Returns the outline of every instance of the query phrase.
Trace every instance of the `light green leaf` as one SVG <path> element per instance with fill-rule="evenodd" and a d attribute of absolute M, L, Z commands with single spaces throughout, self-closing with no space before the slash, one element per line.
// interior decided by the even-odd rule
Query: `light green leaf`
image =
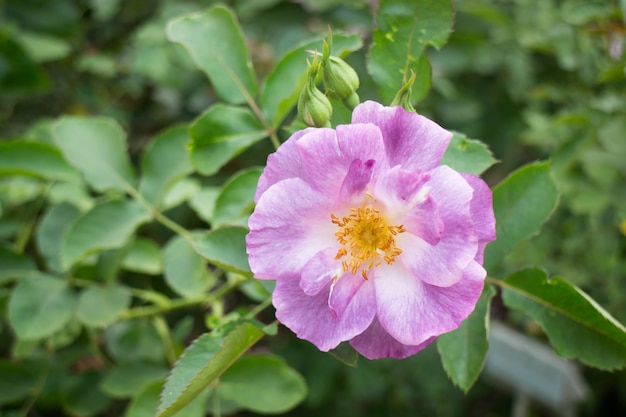
<path fill-rule="evenodd" d="M 189 202 L 190 207 L 194 210 L 199 217 L 207 223 L 211 223 L 215 206 L 215 203 L 220 192 L 220 188 L 216 186 L 209 186 L 201 189 Z"/>
<path fill-rule="evenodd" d="M 118 123 L 112 119 L 101 117 L 80 118 L 67 116 L 60 119 L 56 122 L 52 129 L 53 136 L 56 144 L 61 150 L 68 162 L 82 172 L 87 182 L 96 190 L 102 192 L 111 189 L 126 191 L 134 186 L 135 180 L 135 175 L 127 153 L 126 134 Z"/>
<path fill-rule="evenodd" d="M 213 215 L 212 225 L 216 228 L 226 225 L 233 225 L 246 226 L 248 218 L 254 207 L 254 198 L 259 178 L 264 169 L 258 168 L 251 168 L 237 173 L 226 182 L 216 200 Z"/>
<path fill-rule="evenodd" d="M 0 142 L 0 176 L 9 175 L 22 175 L 31 176 L 47 180 L 74 181 L 80 178 L 78 172 L 65 161 L 60 151 L 52 146 L 44 143 L 18 140 Z"/>
<path fill-rule="evenodd" d="M 205 334 L 196 339 L 185 351 L 172 370 L 163 388 L 159 405 L 155 417 L 164 417 L 171 416 L 182 408 L 219 377 L 225 371 L 243 354 L 265 334 L 258 328 L 252 324 L 244 322 L 231 327 Z"/>
<path fill-rule="evenodd" d="M 159 246 L 154 242 L 150 240 L 142 238 L 137 238 L 129 245 L 122 263 L 123 268 L 131 271 L 153 275 L 157 275 L 161 273 L 163 269 L 163 261 L 161 252 Z"/>
<path fill-rule="evenodd" d="M 133 399 L 126 411 L 125 417 L 154 417 L 163 385 L 163 382 L 157 382 L 146 387 L 136 396 Z M 175 414 L 175 417 L 207 417 L 207 403 L 209 395 L 209 390 L 205 390 L 199 394 L 196 398 Z"/>
<path fill-rule="evenodd" d="M 102 390 L 111 396 L 121 398 L 131 397 L 135 396 L 147 386 L 155 382 L 164 381 L 167 374 L 167 369 L 162 365 L 144 361 L 131 361 L 129 362 L 123 362 L 112 368 L 106 375 L 101 384 Z M 156 409 L 156 400 L 154 405 Z"/>
<path fill-rule="evenodd" d="M 246 251 L 245 237 L 249 231 L 245 228 L 241 227 L 225 227 L 218 229 L 214 229 L 196 240 L 196 248 L 197 252 L 211 263 L 219 267 L 229 271 L 241 273 L 247 276 L 251 274 Z"/>
<path fill-rule="evenodd" d="M 60 254 L 62 267 L 65 271 L 90 254 L 107 249 L 113 249 L 123 247 L 139 225 L 149 220 L 149 216 L 145 209 L 135 202 L 130 200 L 106 202 L 96 206 L 91 210 L 85 213 L 80 217 L 69 228 L 62 243 Z"/>
<path fill-rule="evenodd" d="M 164 250 L 164 269 L 165 279 L 168 285 L 177 293 L 185 297 L 192 298 L 196 298 L 206 292 L 215 282 L 215 277 L 209 273 L 206 263 L 197 253 L 191 243 L 181 236 L 174 236 L 168 243 Z"/>
<path fill-rule="evenodd" d="M 36 62 L 42 63 L 61 59 L 67 57 L 71 51 L 69 43 L 62 39 L 57 37 L 51 36 L 48 34 L 22 31 L 19 34 L 19 41 L 20 43 L 31 58 Z"/>
<path fill-rule="evenodd" d="M 129 289 L 125 287 L 117 285 L 110 285 L 106 286 L 93 286 L 83 291 L 78 300 L 77 318 L 86 325 L 92 327 L 105 327 L 113 322 L 130 306 L 131 298 L 131 294 Z"/>
<path fill-rule="evenodd" d="M 502 282 L 503 300 L 506 306 L 526 313 L 541 325 L 558 354 L 566 358 L 577 359 L 590 366 L 606 370 L 620 369 L 626 366 L 626 328 L 579 288 L 558 277 L 549 279 L 544 271 L 535 268 L 520 271 L 509 276 Z"/>
<path fill-rule="evenodd" d="M 57 271 L 62 271 L 60 256 L 60 250 L 66 234 L 69 229 L 82 213 L 75 207 L 69 204 L 59 204 L 50 207 L 41 220 L 36 233 L 36 240 L 38 248 L 41 254 L 46 261 L 47 266 L 52 270 Z"/>
<path fill-rule="evenodd" d="M 8 249 L 0 247 L 0 285 L 10 280 L 22 277 L 31 273 L 38 273 L 35 262 L 30 258 L 22 254 L 15 253 Z"/>
<path fill-rule="evenodd" d="M 475 309 L 457 330 L 441 335 L 437 340 L 437 346 L 445 371 L 455 385 L 467 393 L 477 379 L 484 365 L 488 347 L 488 330 L 490 302 L 495 294 L 495 290 L 491 285 L 486 285 Z"/>
<path fill-rule="evenodd" d="M 497 162 L 493 157 L 492 153 L 486 145 L 480 141 L 467 138 L 464 134 L 454 132 L 452 139 L 441 161 L 441 165 L 447 165 L 457 171 L 472 174 L 479 176 L 491 166 Z"/>
<path fill-rule="evenodd" d="M 76 297 L 65 281 L 56 278 L 51 276 L 43 274 L 37 277 L 30 277 L 21 279 L 13 290 L 8 307 L 8 319 L 19 339 L 26 340 L 41 339 L 51 335 L 67 324 L 74 312 L 76 304 Z"/>
<path fill-rule="evenodd" d="M 307 60 L 312 56 L 308 51 L 312 50 L 322 52 L 322 38 L 308 41 L 286 53 L 267 77 L 261 90 L 259 101 L 260 108 L 273 127 L 277 128 L 297 103 L 300 93 L 304 86 L 307 72 Z M 346 35 L 338 33 L 333 33 L 333 55 L 344 57 L 350 52 L 362 48 L 362 39 L 356 35 Z"/>
<path fill-rule="evenodd" d="M 197 171 L 205 175 L 211 175 L 219 171 L 221 167 L 252 144 L 267 136 L 265 129 L 250 110 L 221 104 L 216 104 L 211 107 L 197 119 L 193 123 L 190 130 L 192 140 L 190 144 L 192 162 Z"/>
<path fill-rule="evenodd" d="M 139 186 L 140 193 L 152 204 L 157 208 L 162 201 L 166 192 L 177 180 L 193 171 L 187 146 L 189 139 L 188 126 L 178 126 L 169 129 L 159 134 L 144 153 L 141 160 L 142 176 Z"/>
<path fill-rule="evenodd" d="M 204 12 L 195 13 L 179 17 L 170 21 L 167 26 L 167 35 L 170 40 L 181 44 L 189 53 L 197 67 L 208 76 L 216 93 L 223 101 L 233 104 L 238 104 L 251 101 L 256 94 L 257 87 L 251 59 L 242 31 L 233 13 L 228 9 L 222 6 L 216 6 Z"/>
<path fill-rule="evenodd" d="M 233 402 L 249 410 L 265 414 L 277 414 L 286 412 L 302 402 L 306 396 L 307 388 L 304 378 L 296 371 L 287 365 L 281 358 L 270 355 L 250 355 L 242 358 L 231 366 L 220 378 L 218 389 L 220 397 Z"/>
<path fill-rule="evenodd" d="M 162 210 L 167 210 L 176 207 L 194 197 L 201 189 L 201 184 L 196 178 L 184 177 L 174 183 L 165 195 L 162 204 Z"/>
<path fill-rule="evenodd" d="M 378 28 L 374 32 L 367 63 L 368 70 L 376 84 L 381 95 L 385 101 L 390 102 L 402 86 L 404 82 L 410 78 L 410 70 L 414 70 L 417 75 L 413 88 L 411 102 L 415 103 L 422 100 L 427 94 L 431 84 L 430 65 L 424 52 L 426 46 L 430 45 L 440 49 L 445 43 L 452 28 L 453 14 L 451 0 L 381 0 L 378 8 L 377 17 Z"/>
<path fill-rule="evenodd" d="M 488 245 L 485 252 L 485 268 L 489 271 L 500 263 L 504 256 L 512 250 L 518 243 L 538 233 L 543 223 L 550 217 L 556 206 L 558 199 L 558 193 L 550 171 L 550 162 L 536 162 L 524 166 L 511 174 L 495 187 L 493 189 L 493 203 L 496 220 L 496 228 L 497 240 Z"/>

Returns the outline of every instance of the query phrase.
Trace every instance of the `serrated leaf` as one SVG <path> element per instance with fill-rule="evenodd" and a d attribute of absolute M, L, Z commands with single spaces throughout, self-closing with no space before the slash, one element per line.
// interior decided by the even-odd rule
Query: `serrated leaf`
<path fill-rule="evenodd" d="M 30 277 L 21 279 L 11 294 L 8 307 L 8 320 L 18 337 L 23 340 L 32 340 L 41 339 L 51 335 L 68 323 L 75 310 L 76 302 L 76 297 L 64 280 L 42 274 L 37 277 Z"/>
<path fill-rule="evenodd" d="M 453 383 L 467 393 L 477 379 L 484 365 L 488 347 L 488 330 L 490 302 L 495 293 L 494 287 L 486 285 L 475 309 L 457 330 L 441 335 L 437 340 L 437 346 L 444 369 Z"/>
<path fill-rule="evenodd" d="M 63 156 L 59 150 L 54 147 L 44 143 L 29 141 L 14 140 L 0 143 L 0 176 L 9 175 L 24 175 L 49 180 L 71 181 L 79 179 L 79 173 L 63 159 Z"/>
<path fill-rule="evenodd" d="M 246 246 L 245 237 L 249 231 L 245 228 L 241 227 L 225 227 L 212 230 L 196 240 L 196 248 L 197 252 L 211 263 L 219 267 L 229 271 L 241 273 L 247 276 L 251 274 L 246 251 Z"/>
<path fill-rule="evenodd" d="M 83 174 L 86 180 L 96 191 L 103 192 L 110 189 L 125 191 L 133 187 L 135 180 L 135 175 L 127 153 L 126 134 L 118 123 L 112 119 L 101 117 L 68 117 L 60 118 L 53 126 L 52 133 L 56 144 L 62 152 L 66 160 Z"/>
<path fill-rule="evenodd" d="M 125 417 L 155 417 L 155 413 L 159 400 L 159 395 L 162 390 L 163 382 L 157 382 L 146 387 L 133 398 L 126 410 Z M 192 401 L 176 413 L 175 417 L 206 417 L 207 413 L 207 402 L 209 394 L 209 389 L 202 392 Z"/>
<path fill-rule="evenodd" d="M 250 101 L 256 95 L 257 87 L 255 75 L 253 71 L 251 58 L 241 29 L 234 15 L 227 7 L 217 6 L 206 11 L 182 16 L 170 21 L 167 26 L 167 35 L 169 39 L 182 45 L 190 55 L 197 67 L 208 76 L 216 93 L 223 101 L 233 104 L 240 104 Z"/>
<path fill-rule="evenodd" d="M 78 319 L 86 325 L 92 327 L 104 327 L 113 322 L 130 306 L 131 298 L 131 294 L 129 289 L 125 287 L 117 285 L 109 285 L 107 286 L 93 286 L 83 291 L 80 295 L 78 300 L 77 315 Z"/>
<path fill-rule="evenodd" d="M 294 407 L 304 400 L 307 392 L 307 386 L 303 377 L 296 371 L 287 365 L 282 358 L 270 355 L 250 355 L 242 358 L 232 365 L 220 378 L 218 390 L 220 397 L 236 404 L 246 409 L 263 414 L 277 414 L 286 412 Z"/>
<path fill-rule="evenodd" d="M 463 134 L 454 131 L 452 139 L 441 161 L 441 165 L 447 165 L 457 171 L 472 174 L 479 176 L 491 166 L 497 162 L 489 149 L 483 142 L 473 139 L 469 139 Z"/>
<path fill-rule="evenodd" d="M 205 262 L 198 254 L 191 243 L 181 236 L 174 236 L 168 243 L 164 249 L 164 273 L 167 284 L 177 293 L 185 297 L 192 298 L 200 296 L 208 290 L 215 282 L 215 277 L 209 273 Z"/>
<path fill-rule="evenodd" d="M 485 252 L 485 268 L 489 271 L 500 263 L 504 256 L 508 253 L 520 242 L 538 233 L 542 225 L 550 216 L 556 207 L 558 199 L 558 192 L 550 171 L 550 162 L 536 162 L 524 166 L 514 172 L 493 188 L 493 204 L 496 221 L 496 231 L 497 239 L 488 245 Z"/>
<path fill-rule="evenodd" d="M 10 280 L 22 277 L 33 272 L 37 273 L 37 268 L 35 262 L 30 258 L 22 254 L 16 253 L 8 249 L 0 247 L 0 285 Z"/>
<path fill-rule="evenodd" d="M 162 201 L 166 193 L 177 180 L 193 171 L 187 146 L 189 141 L 188 126 L 178 126 L 166 130 L 158 135 L 143 154 L 141 159 L 142 177 L 139 186 L 139 192 L 152 204 L 157 208 Z"/>
<path fill-rule="evenodd" d="M 620 369 L 626 366 L 626 328 L 579 288 L 558 277 L 549 278 L 545 272 L 539 269 L 534 268 L 520 271 L 509 276 L 502 282 L 503 300 L 506 306 L 526 313 L 541 325 L 558 354 L 566 358 L 576 359 L 590 366 L 606 370 Z"/>
<path fill-rule="evenodd" d="M 221 167 L 252 144 L 268 136 L 262 125 L 250 110 L 216 103 L 192 123 L 190 130 L 192 139 L 190 143 L 192 162 L 197 171 L 205 175 L 211 175 L 219 171 Z"/>
<path fill-rule="evenodd" d="M 150 240 L 142 238 L 137 238 L 129 245 L 122 263 L 123 268 L 131 271 L 153 275 L 157 275 L 161 273 L 163 269 L 163 261 L 161 251 L 158 245 L 154 242 Z"/>
<path fill-rule="evenodd" d="M 260 94 L 259 105 L 266 118 L 273 127 L 277 128 L 295 106 L 306 79 L 307 69 L 307 61 L 311 56 L 309 50 L 322 52 L 322 39 L 318 38 L 306 42 L 286 53 L 280 60 L 265 80 Z M 344 57 L 350 52 L 358 50 L 362 47 L 362 39 L 356 35 L 346 35 L 338 33 L 333 33 L 333 55 Z"/>
<path fill-rule="evenodd" d="M 374 32 L 367 62 L 367 68 L 376 84 L 381 95 L 385 101 L 390 102 L 401 88 L 403 83 L 410 78 L 410 71 L 414 70 L 417 75 L 413 88 L 411 102 L 415 103 L 423 99 L 430 88 L 431 80 L 430 65 L 424 52 L 426 46 L 431 45 L 437 48 L 442 47 L 451 32 L 453 15 L 451 1 L 446 0 L 381 0 L 378 7 L 377 18 L 378 27 Z"/>
<path fill-rule="evenodd" d="M 139 225 L 149 220 L 149 215 L 145 209 L 136 202 L 129 200 L 106 202 L 96 206 L 91 210 L 85 213 L 74 222 L 69 228 L 62 243 L 60 255 L 62 269 L 67 270 L 88 255 L 102 250 L 120 248 L 124 245 Z"/>
<path fill-rule="evenodd" d="M 244 353 L 262 337 L 264 333 L 255 326 L 249 323 L 240 323 L 230 330 L 217 331 L 200 336 L 185 351 L 172 370 L 163 388 L 159 405 L 155 417 L 166 417 L 171 416 L 186 405 L 225 371 Z"/>
<path fill-rule="evenodd" d="M 155 382 L 164 381 L 167 374 L 167 369 L 162 365 L 144 361 L 131 361 L 121 363 L 111 369 L 104 378 L 101 384 L 102 390 L 114 397 L 122 398 L 135 396 L 147 386 Z"/>
<path fill-rule="evenodd" d="M 251 168 L 237 173 L 226 182 L 216 200 L 213 215 L 212 225 L 216 228 L 226 225 L 233 225 L 246 226 L 248 218 L 254 207 L 254 198 L 259 178 L 263 170 L 260 168 Z"/>

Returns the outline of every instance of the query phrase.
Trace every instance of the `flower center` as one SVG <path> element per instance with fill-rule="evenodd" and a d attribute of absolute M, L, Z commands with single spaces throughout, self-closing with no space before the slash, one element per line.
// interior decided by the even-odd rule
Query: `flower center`
<path fill-rule="evenodd" d="M 335 236 L 342 247 L 338 250 L 335 259 L 342 259 L 342 267 L 345 272 L 350 271 L 354 275 L 362 266 L 361 273 L 364 279 L 368 279 L 367 272 L 373 267 L 381 265 L 383 260 L 388 264 L 392 264 L 397 256 L 403 252 L 396 246 L 395 235 L 406 231 L 403 226 L 388 225 L 378 210 L 367 204 L 359 208 L 350 208 L 351 213 L 347 217 L 339 218 L 331 213 L 331 221 L 338 226 Z"/>

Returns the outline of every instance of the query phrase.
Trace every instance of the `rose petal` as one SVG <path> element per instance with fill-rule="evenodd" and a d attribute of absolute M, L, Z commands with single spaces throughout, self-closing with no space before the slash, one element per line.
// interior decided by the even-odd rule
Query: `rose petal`
<path fill-rule="evenodd" d="M 366 189 L 371 179 L 373 171 L 375 165 L 375 161 L 371 159 L 363 163 L 360 159 L 354 159 L 352 162 L 341 186 L 339 196 L 339 200 L 344 203 L 356 203 L 362 199 Z"/>
<path fill-rule="evenodd" d="M 260 197 L 255 210 L 249 220 L 250 233 L 245 237 L 250 267 L 257 279 L 276 279 L 292 275 L 294 271 L 299 271 L 319 251 L 337 244 L 334 236 L 335 228 L 330 219 L 329 214 L 333 201 L 315 190 L 299 177 L 284 180 L 272 186 Z"/>
<path fill-rule="evenodd" d="M 372 322 L 376 309 L 373 293 L 373 285 L 369 282 L 354 276 L 346 276 L 338 281 L 337 286 L 342 280 L 342 287 L 334 289 L 338 294 L 337 303 L 341 297 L 341 303 L 337 305 L 340 311 L 336 310 L 336 316 L 332 315 L 329 305 L 330 284 L 323 290 L 314 296 L 307 296 L 300 287 L 297 279 L 287 279 L 277 280 L 277 284 L 273 294 L 273 303 L 276 308 L 276 316 L 280 322 L 292 330 L 299 338 L 308 340 L 324 352 L 334 348 L 340 343 L 351 339 L 365 330 Z M 351 299 L 345 296 L 352 292 Z"/>
<path fill-rule="evenodd" d="M 385 107 L 378 103 L 371 101 L 366 101 L 355 108 L 352 117 L 352 123 L 372 123 L 379 127 L 382 133 L 387 156 L 391 166 L 399 165 L 408 170 L 420 169 L 425 170 L 433 169 L 439 164 L 452 137 L 452 133 L 444 129 L 434 122 L 416 113 L 406 111 L 401 107 Z"/>
<path fill-rule="evenodd" d="M 492 193 L 488 185 L 481 179 L 473 175 L 464 173 L 460 173 L 463 177 L 474 190 L 472 200 L 470 204 L 470 214 L 474 231 L 478 238 L 479 247 L 475 259 L 482 264 L 483 262 L 484 249 L 488 243 L 496 239 L 495 219 L 492 202 Z"/>
<path fill-rule="evenodd" d="M 319 252 L 303 267 L 301 277 L 300 286 L 306 295 L 315 295 L 330 284 L 335 276 L 341 275 L 344 271 L 339 267 L 340 263 L 335 259 L 339 246 L 327 248 Z"/>
<path fill-rule="evenodd" d="M 351 340 L 350 343 L 355 350 L 365 357 L 371 360 L 389 357 L 401 359 L 414 355 L 423 349 L 435 340 L 435 337 L 432 337 L 426 341 L 416 346 L 405 345 L 399 342 L 387 333 L 376 318 L 375 318 L 370 326 L 362 333 Z"/>
<path fill-rule="evenodd" d="M 379 267 L 381 273 L 376 273 L 374 281 L 377 304 L 377 316 L 382 327 L 394 338 L 404 345 L 416 346 L 426 342 L 431 338 L 458 328 L 460 324 L 473 310 L 482 290 L 486 273 L 484 269 L 477 263 L 473 261 L 464 272 L 462 279 L 454 285 L 445 288 L 426 284 L 412 275 L 407 269 L 395 264 L 385 268 Z"/>

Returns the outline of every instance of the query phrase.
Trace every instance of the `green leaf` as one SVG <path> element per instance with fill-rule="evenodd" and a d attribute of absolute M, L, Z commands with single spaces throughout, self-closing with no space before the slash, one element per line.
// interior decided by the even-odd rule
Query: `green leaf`
<path fill-rule="evenodd" d="M 241 227 L 225 227 L 218 229 L 214 229 L 196 240 L 196 248 L 197 252 L 211 263 L 219 267 L 229 271 L 241 273 L 247 276 L 251 274 L 246 251 L 246 246 L 245 237 L 249 231 L 245 228 Z"/>
<path fill-rule="evenodd" d="M 104 335 L 106 348 L 110 355 L 118 362 L 125 362 L 143 360 L 160 363 L 164 358 L 164 350 L 161 339 L 158 333 L 151 323 L 146 320 L 135 320 L 131 321 L 119 321 L 106 328 Z"/>
<path fill-rule="evenodd" d="M 61 150 L 68 162 L 82 172 L 86 180 L 95 190 L 103 192 L 109 189 L 116 189 L 124 192 L 132 188 L 135 182 L 135 175 L 127 153 L 126 134 L 118 123 L 112 119 L 101 117 L 67 117 L 60 118 L 51 129 L 56 144 Z"/>
<path fill-rule="evenodd" d="M 411 69 L 418 75 L 413 87 L 411 103 L 415 103 L 424 99 L 431 85 L 430 65 L 424 52 L 426 46 L 431 45 L 438 49 L 444 45 L 451 31 L 453 17 L 451 1 L 447 0 L 381 0 L 378 8 L 377 17 L 378 27 L 373 34 L 373 41 L 369 51 L 367 67 L 381 95 L 385 101 L 390 103 L 405 81 L 409 79 Z"/>
<path fill-rule="evenodd" d="M 164 381 L 167 374 L 167 369 L 162 365 L 152 363 L 144 361 L 133 361 L 129 362 L 123 362 L 112 368 L 106 375 L 101 384 L 102 390 L 113 397 L 123 398 L 136 396 L 141 391 L 149 385 L 156 382 Z M 156 400 L 154 405 L 156 406 Z"/>
<path fill-rule="evenodd" d="M 253 71 L 251 58 L 241 29 L 233 13 L 225 7 L 217 6 L 203 12 L 191 14 L 179 17 L 170 21 L 167 26 L 167 35 L 170 40 L 181 44 L 189 53 L 197 67 L 208 76 L 218 97 L 224 101 L 233 104 L 239 104 L 251 101 L 256 94 L 257 88 L 255 75 Z"/>
<path fill-rule="evenodd" d="M 0 31 L 0 62 L 2 62 L 2 71 L 0 71 L 0 90 L 6 95 L 12 95 L 27 94 L 46 90 L 50 84 L 49 78 L 42 67 L 35 64 L 19 44 L 12 39 L 3 27 Z"/>
<path fill-rule="evenodd" d="M 197 171 L 204 175 L 211 175 L 219 171 L 219 169 L 234 157 L 251 145 L 267 136 L 265 129 L 250 110 L 221 104 L 216 104 L 211 107 L 191 124 L 190 133 L 192 140 L 190 144 L 192 162 Z"/>
<path fill-rule="evenodd" d="M 259 105 L 265 116 L 273 127 L 277 128 L 297 103 L 301 91 L 304 87 L 307 71 L 306 59 L 310 59 L 311 55 L 308 51 L 313 50 L 322 51 L 322 38 L 318 38 L 306 42 L 286 53 L 280 60 L 265 80 L 260 94 Z M 333 33 L 333 55 L 344 57 L 350 52 L 362 48 L 362 39 L 357 35 L 348 35 Z"/>
<path fill-rule="evenodd" d="M 343 342 L 335 348 L 327 352 L 333 357 L 348 366 L 355 367 L 357 366 L 359 355 L 357 351 L 347 342 Z"/>
<path fill-rule="evenodd" d="M 183 177 L 173 184 L 172 186 L 165 195 L 162 202 L 161 209 L 166 210 L 176 207 L 194 197 L 201 190 L 201 183 L 195 178 L 187 177 Z"/>
<path fill-rule="evenodd" d="M 246 226 L 248 218 L 254 207 L 254 198 L 259 178 L 264 169 L 260 168 L 251 168 L 237 173 L 227 181 L 216 200 L 213 215 L 212 226 L 216 228 L 226 225 L 233 225 Z"/>
<path fill-rule="evenodd" d="M 215 282 L 215 277 L 209 272 L 205 262 L 197 253 L 191 243 L 181 236 L 174 236 L 168 243 L 164 250 L 164 273 L 167 284 L 177 293 L 185 297 L 192 298 L 196 298 L 206 292 Z"/>
<path fill-rule="evenodd" d="M 307 388 L 304 378 L 296 371 L 287 365 L 281 358 L 270 355 L 250 355 L 242 358 L 232 365 L 220 378 L 218 389 L 220 397 L 233 402 L 251 411 L 266 414 L 277 414 L 286 412 L 302 402 L 306 396 Z"/>
<path fill-rule="evenodd" d="M 161 251 L 158 245 L 154 242 L 150 240 L 142 238 L 137 238 L 129 245 L 122 263 L 123 268 L 130 271 L 153 275 L 161 274 L 163 267 L 163 261 Z"/>
<path fill-rule="evenodd" d="M 109 406 L 111 402 L 111 398 L 104 394 L 98 387 L 102 378 L 101 373 L 94 370 L 90 370 L 77 374 L 71 374 L 65 381 L 64 389 L 62 392 L 62 400 L 64 408 L 69 415 L 90 417 L 88 416 L 102 415 Z"/>
<path fill-rule="evenodd" d="M 496 222 L 496 228 L 497 240 L 487 246 L 485 254 L 485 268 L 489 271 L 500 263 L 504 256 L 508 253 L 520 242 L 538 233 L 542 225 L 550 216 L 556 207 L 558 199 L 558 193 L 550 171 L 550 162 L 536 162 L 524 166 L 512 173 L 493 189 L 493 203 Z"/>
<path fill-rule="evenodd" d="M 22 277 L 31 273 L 38 273 L 35 262 L 30 258 L 22 254 L 16 253 L 8 249 L 0 247 L 0 285 L 10 280 Z"/>
<path fill-rule="evenodd" d="M 209 186 L 201 189 L 189 202 L 190 207 L 194 210 L 199 217 L 207 223 L 211 223 L 217 198 L 220 192 L 220 188 L 215 186 Z"/>
<path fill-rule="evenodd" d="M 472 174 L 479 176 L 491 166 L 497 162 L 489 149 L 483 142 L 477 140 L 469 139 L 463 134 L 454 131 L 452 139 L 441 161 L 441 165 L 447 165 L 457 171 Z"/>
<path fill-rule="evenodd" d="M 60 255 L 60 250 L 66 234 L 69 229 L 81 215 L 81 211 L 72 205 L 63 203 L 56 205 L 50 207 L 43 217 L 36 232 L 36 240 L 39 251 L 45 260 L 47 265 L 51 270 L 59 272 L 63 270 L 61 266 Z"/>
<path fill-rule="evenodd" d="M 149 220 L 149 216 L 145 209 L 135 202 L 130 200 L 121 200 L 102 203 L 80 217 L 68 230 L 61 247 L 61 264 L 64 270 L 68 270 L 75 264 L 90 254 L 107 249 L 113 249 L 123 247 L 139 225 Z"/>
<path fill-rule="evenodd" d="M 556 277 L 549 279 L 544 271 L 535 268 L 520 271 L 509 276 L 502 282 L 503 300 L 506 306 L 526 313 L 541 325 L 558 354 L 566 358 L 577 359 L 590 366 L 606 370 L 620 369 L 626 366 L 626 328 L 580 289 L 561 278 Z"/>
<path fill-rule="evenodd" d="M 76 302 L 76 297 L 65 281 L 46 275 L 42 274 L 37 277 L 30 277 L 21 279 L 13 291 L 8 306 L 8 318 L 19 339 L 28 340 L 41 339 L 51 335 L 68 323 L 74 313 Z"/>
<path fill-rule="evenodd" d="M 47 371 L 47 365 L 40 360 L 29 360 L 17 362 L 0 360 L 0 405 L 16 402 L 36 393 L 40 384 Z"/>
<path fill-rule="evenodd" d="M 262 337 L 264 333 L 254 325 L 243 322 L 232 328 L 205 334 L 196 339 L 185 351 L 172 370 L 163 388 L 159 405 L 155 417 L 164 417 L 171 416 L 186 405 L 225 371 L 244 353 Z"/>
<path fill-rule="evenodd" d="M 78 172 L 67 163 L 59 150 L 45 143 L 28 141 L 15 140 L 0 143 L 0 176 L 7 175 L 24 175 L 49 180 L 71 181 L 79 178 Z"/>
<path fill-rule="evenodd" d="M 495 293 L 495 289 L 490 285 L 486 285 L 475 309 L 457 330 L 441 335 L 437 340 L 437 347 L 446 373 L 457 386 L 467 393 L 477 379 L 484 365 L 488 347 L 488 330 L 490 302 Z"/>
<path fill-rule="evenodd" d="M 117 285 L 110 285 L 106 286 L 93 286 L 83 291 L 78 300 L 77 316 L 79 320 L 89 327 L 105 327 L 113 322 L 130 306 L 131 298 L 131 294 L 129 289 L 125 287 Z"/>
<path fill-rule="evenodd" d="M 163 386 L 163 382 L 158 382 L 145 387 L 138 395 L 134 397 L 132 401 L 126 410 L 125 417 L 154 417 L 159 400 L 159 395 Z M 206 390 L 199 394 L 196 398 L 175 414 L 175 417 L 207 417 L 207 403 L 210 391 Z"/>
<path fill-rule="evenodd" d="M 139 186 L 140 193 L 152 204 L 157 208 L 162 201 L 167 191 L 177 180 L 193 171 L 187 146 L 189 139 L 188 126 L 179 126 L 169 129 L 159 134 L 144 153 L 141 160 L 142 176 Z"/>
<path fill-rule="evenodd" d="M 71 47 L 69 43 L 58 37 L 55 37 L 48 34 L 31 32 L 20 31 L 18 40 L 28 54 L 33 60 L 39 63 L 53 61 L 67 57 L 71 51 Z"/>

